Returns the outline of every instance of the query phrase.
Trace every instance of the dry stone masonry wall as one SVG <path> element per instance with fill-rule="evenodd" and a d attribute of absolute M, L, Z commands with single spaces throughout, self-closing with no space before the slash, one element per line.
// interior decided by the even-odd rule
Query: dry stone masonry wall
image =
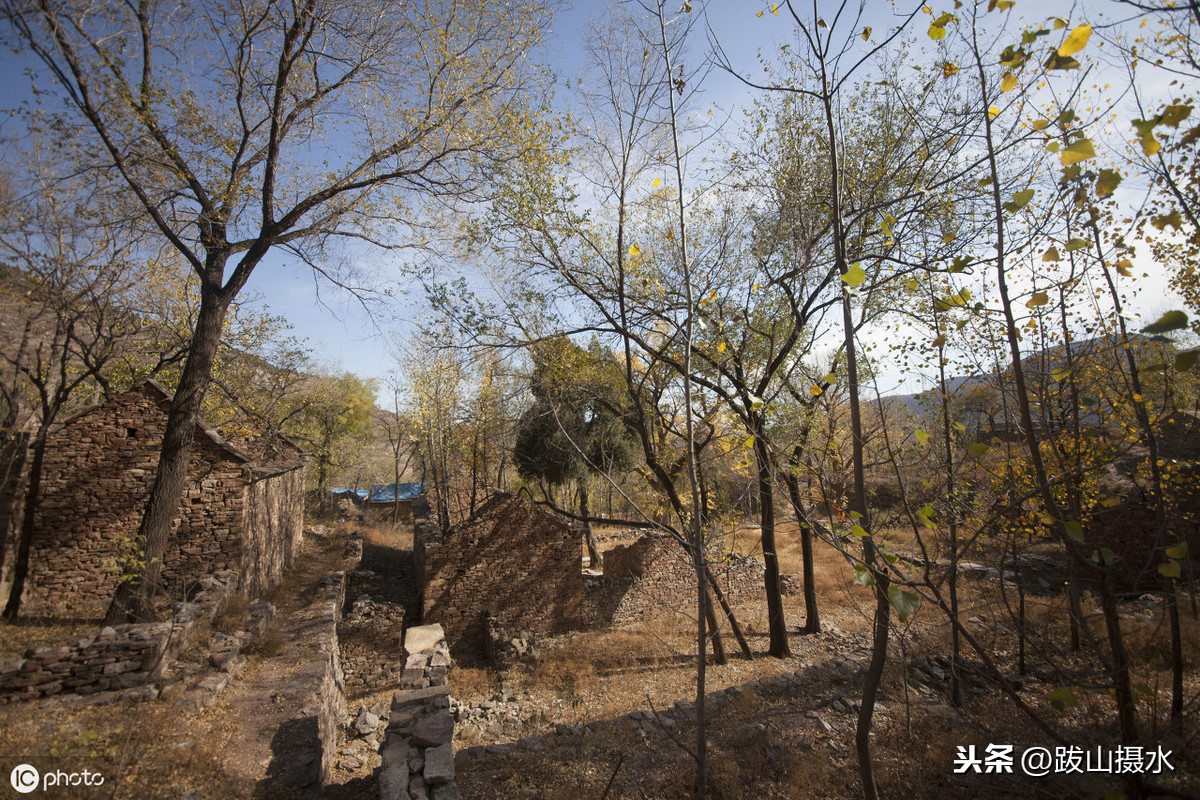
<path fill-rule="evenodd" d="M 582 546 L 580 534 L 565 521 L 512 494 L 498 494 L 476 512 L 474 517 L 444 533 L 428 517 L 428 504 L 420 499 L 415 504 L 415 556 L 424 622 L 441 623 L 455 656 L 467 654 L 481 659 L 488 646 L 487 618 L 491 615 L 509 630 L 528 630 L 546 636 L 579 628 L 582 602 L 581 560 Z"/>
<path fill-rule="evenodd" d="M 148 380 L 104 404 L 69 419 L 48 443 L 31 558 L 32 569 L 23 608 L 27 613 L 80 615 L 103 612 L 112 596 L 123 559 L 135 553 L 134 538 L 157 467 L 169 399 L 162 387 Z M 196 579 L 215 570 L 238 570 L 244 584 L 243 591 L 252 596 L 274 585 L 298 552 L 302 536 L 303 469 L 300 460 L 265 468 L 255 464 L 202 424 L 197 431 L 187 483 L 164 557 L 162 577 L 168 597 L 183 598 Z"/>
<path fill-rule="evenodd" d="M 193 601 L 176 604 L 174 615 L 166 622 L 124 625 L 103 628 L 97 635 L 80 640 L 72 647 L 39 647 L 28 651 L 23 658 L 0 662 L 0 704 L 64 694 L 89 695 L 94 703 L 109 702 L 121 696 L 140 699 L 152 699 L 159 693 L 152 684 L 165 680 L 175 657 L 192 643 L 198 624 L 211 622 L 225 607 L 237 584 L 237 574 L 231 571 L 219 571 L 199 581 L 199 592 Z"/>
<path fill-rule="evenodd" d="M 695 590 L 695 572 L 691 561 L 679 544 L 664 535 L 649 533 L 628 545 L 615 547 L 604 554 L 604 577 L 583 580 L 585 595 L 583 622 L 588 628 L 603 625 L 622 626 L 650 620 L 661 614 L 672 612 L 690 612 Z M 756 557 L 728 554 L 710 559 L 711 571 L 731 604 L 759 598 L 762 592 L 764 566 Z"/>
<path fill-rule="evenodd" d="M 405 637 L 406 666 L 405 675 L 407 688 L 397 691 L 393 697 L 382 752 L 382 764 L 379 780 L 380 800 L 461 800 L 455 781 L 455 766 L 453 744 L 454 723 L 450 711 L 450 699 L 446 682 L 451 661 L 443 630 L 438 624 L 410 627 Z"/>

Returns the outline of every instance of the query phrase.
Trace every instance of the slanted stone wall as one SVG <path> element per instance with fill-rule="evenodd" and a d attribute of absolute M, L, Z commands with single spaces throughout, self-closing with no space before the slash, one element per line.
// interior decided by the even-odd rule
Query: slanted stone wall
<path fill-rule="evenodd" d="M 49 438 L 43 471 L 42 488 L 31 554 L 31 569 L 22 611 L 33 614 L 100 615 L 105 609 L 115 590 L 123 559 L 136 552 L 134 540 L 157 467 L 169 401 L 163 387 L 148 381 L 102 405 L 71 418 Z M 197 579 L 217 569 L 241 572 L 245 590 L 258 594 L 277 581 L 298 550 L 302 523 L 302 463 L 272 470 L 261 469 L 205 426 L 198 426 L 187 483 L 165 553 L 162 576 L 168 599 L 182 600 Z"/>
<path fill-rule="evenodd" d="M 193 602 L 177 603 L 174 615 L 166 622 L 123 625 L 103 628 L 97 635 L 80 640 L 72 647 L 39 647 L 28 651 L 23 658 L 0 662 L 0 704 L 62 694 L 98 695 L 97 701 L 116 699 L 118 693 L 139 693 L 139 686 L 151 694 L 140 693 L 138 697 L 155 696 L 158 692 L 148 685 L 162 680 L 168 673 L 171 663 L 191 643 L 198 621 L 211 622 L 225 607 L 237 584 L 237 574 L 230 571 L 220 571 L 199 581 L 200 589 Z"/>
<path fill-rule="evenodd" d="M 681 546 L 667 536 L 649 533 L 628 545 L 615 547 L 604 554 L 604 577 L 584 581 L 583 623 L 590 628 L 599 625 L 620 626 L 650 620 L 661 614 L 673 612 L 692 613 L 695 602 L 695 572 L 691 561 Z M 764 564 L 753 557 L 728 554 L 711 556 L 710 568 L 730 603 L 737 603 L 762 597 Z"/>
<path fill-rule="evenodd" d="M 415 559 L 424 623 L 441 623 L 454 654 L 483 658 L 487 648 L 487 618 L 493 615 L 507 630 L 528 631 L 544 636 L 579 628 L 582 598 L 581 560 L 582 536 L 565 521 L 512 494 L 499 494 L 479 509 L 474 517 L 442 533 L 428 517 L 428 504 L 420 500 L 415 504 Z"/>
<path fill-rule="evenodd" d="M 244 534 L 241 565 L 243 577 L 242 590 L 249 598 L 262 594 L 279 582 L 300 551 L 303 541 L 304 499 L 305 474 L 303 469 L 285 469 L 264 474 L 253 473 L 253 479 L 247 488 L 247 500 L 243 506 L 242 530 Z"/>

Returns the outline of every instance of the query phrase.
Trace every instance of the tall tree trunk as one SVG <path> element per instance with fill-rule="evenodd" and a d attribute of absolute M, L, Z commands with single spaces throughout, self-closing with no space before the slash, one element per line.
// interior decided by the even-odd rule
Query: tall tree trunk
<path fill-rule="evenodd" d="M 49 426 L 42 423 L 35 437 L 20 531 L 17 543 L 10 594 L 3 612 L 3 618 L 12 621 L 18 617 L 26 582 L 29 572 L 32 541 L 35 530 L 35 520 L 40 497 L 40 488 L 44 458 L 47 443 Z"/>
<path fill-rule="evenodd" d="M 763 421 L 760 414 L 756 419 L 754 446 L 758 469 L 758 495 L 760 499 L 760 514 L 762 543 L 765 569 L 764 580 L 767 599 L 769 630 L 769 656 L 784 658 L 791 655 L 788 640 L 780 584 L 780 574 L 775 531 L 773 492 L 770 455 L 762 435 Z"/>
<path fill-rule="evenodd" d="M 801 634 L 815 634 L 820 632 L 820 621 L 815 586 L 815 575 L 813 545 L 813 529 L 804 508 L 798 480 L 795 470 L 798 467 L 801 449 L 798 445 L 793 451 L 789 461 L 789 469 L 784 472 L 784 479 L 799 527 L 802 553 L 802 576 L 806 618 L 805 624 L 800 630 Z"/>
<path fill-rule="evenodd" d="M 589 558 L 589 567 L 594 571 L 599 571 L 603 569 L 602 557 L 595 540 L 589 507 L 589 492 L 585 481 L 581 479 L 578 483 L 578 498 L 580 515 L 583 519 L 585 541 Z"/>
<path fill-rule="evenodd" d="M 712 593 L 716 596 L 744 656 L 749 660 L 753 658 L 752 652 L 734 613 L 725 596 L 707 564 L 705 568 L 707 582 Z"/>
<path fill-rule="evenodd" d="M 222 293 L 206 284 L 202 289 L 201 304 L 189 351 L 176 393 L 170 405 L 158 467 L 137 536 L 144 544 L 142 563 L 126 567 L 105 618 L 107 625 L 148 618 L 159 586 L 164 554 L 174 518 L 187 481 L 196 428 L 200 418 L 201 405 L 209 384 L 231 295 Z"/>

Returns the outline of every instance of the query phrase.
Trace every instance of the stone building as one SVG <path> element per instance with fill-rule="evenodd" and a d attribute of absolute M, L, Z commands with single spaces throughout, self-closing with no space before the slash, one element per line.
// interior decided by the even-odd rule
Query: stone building
<path fill-rule="evenodd" d="M 113 595 L 123 559 L 136 552 L 134 541 L 156 469 L 171 395 L 158 383 L 148 380 L 102 404 L 70 418 L 49 438 L 23 609 L 28 613 L 67 613 L 78 616 L 102 613 Z M 181 598 L 200 577 L 221 569 L 232 569 L 240 575 L 239 591 L 252 596 L 276 584 L 297 553 L 302 540 L 305 456 L 297 446 L 281 438 L 256 448 L 262 455 L 254 459 L 222 438 L 202 422 L 197 427 L 189 475 L 164 558 L 163 579 L 168 597 Z"/>
<path fill-rule="evenodd" d="M 663 614 L 693 614 L 695 606 L 696 576 L 691 558 L 679 543 L 662 534 L 646 533 L 631 543 L 618 546 L 605 553 L 603 577 L 586 579 L 584 583 L 583 623 L 588 627 L 607 626 L 619 627 L 652 620 Z M 726 599 L 733 605 L 764 597 L 764 564 L 752 556 L 733 554 L 711 554 L 709 562 L 710 570 Z M 785 594 L 791 593 L 795 583 L 789 576 L 783 576 Z"/>
<path fill-rule="evenodd" d="M 527 631 L 537 635 L 551 635 L 579 628 L 582 597 L 582 534 L 564 519 L 512 494 L 496 494 L 464 522 L 443 533 L 428 515 L 428 503 L 422 496 L 414 505 L 415 523 L 414 554 L 423 623 L 441 623 L 453 654 L 482 657 L 488 647 L 488 617 L 508 631 Z"/>

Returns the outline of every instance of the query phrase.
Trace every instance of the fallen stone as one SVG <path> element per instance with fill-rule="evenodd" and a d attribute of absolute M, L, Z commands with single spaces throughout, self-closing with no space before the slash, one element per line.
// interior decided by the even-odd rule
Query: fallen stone
<path fill-rule="evenodd" d="M 429 786 L 420 774 L 415 774 L 410 778 L 409 789 L 409 793 L 411 800 L 429 800 Z"/>
<path fill-rule="evenodd" d="M 448 742 L 444 744 L 426 749 L 425 754 L 425 764 L 423 774 L 426 782 L 433 786 L 453 781 L 455 776 L 454 755 L 452 745 Z"/>
<path fill-rule="evenodd" d="M 380 725 L 380 718 L 371 712 L 364 706 L 359 713 L 353 724 L 354 729 L 361 735 L 365 736 L 375 732 Z"/>
<path fill-rule="evenodd" d="M 209 676 L 201 680 L 198 685 L 201 689 L 215 694 L 221 692 L 227 685 L 229 681 L 229 675 L 225 673 Z"/>
<path fill-rule="evenodd" d="M 404 637 L 404 643 L 405 653 L 412 654 L 432 651 L 438 643 L 444 641 L 445 635 L 441 624 L 434 623 L 429 625 L 417 626 L 409 628 Z"/>

